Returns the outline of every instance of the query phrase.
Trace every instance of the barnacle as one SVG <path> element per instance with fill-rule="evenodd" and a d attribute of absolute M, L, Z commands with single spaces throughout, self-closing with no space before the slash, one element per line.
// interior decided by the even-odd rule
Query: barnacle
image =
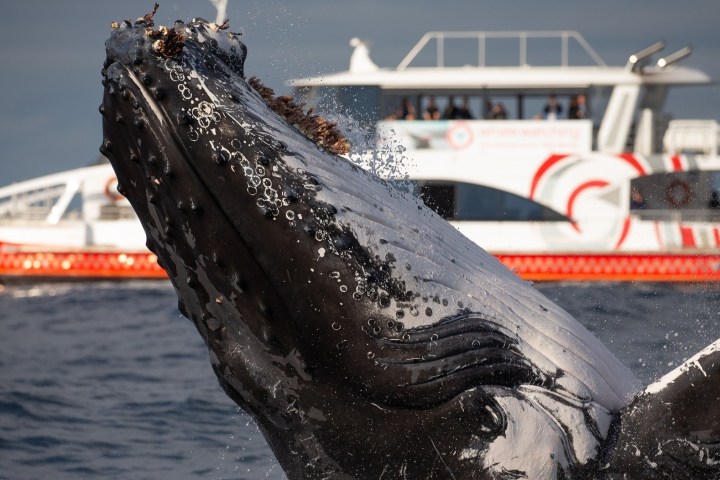
<path fill-rule="evenodd" d="M 151 12 L 147 14 L 142 17 L 138 18 L 138 21 L 142 21 L 144 22 L 150 27 L 154 26 L 154 22 L 153 18 L 159 7 L 159 3 L 155 3 Z"/>
<path fill-rule="evenodd" d="M 167 57 L 176 57 L 180 55 L 184 46 L 185 41 L 185 37 L 181 30 L 162 26 L 157 30 L 152 30 L 150 27 L 145 34 L 151 38 L 157 38 L 152 47 L 158 53 Z"/>
<path fill-rule="evenodd" d="M 249 85 L 258 92 L 268 106 L 279 115 L 322 148 L 334 154 L 344 154 L 350 151 L 351 144 L 338 128 L 336 124 L 318 115 L 313 114 L 313 109 L 304 110 L 305 104 L 297 104 L 291 96 L 283 96 L 275 97 L 274 92 L 271 88 L 265 86 L 255 77 L 251 77 L 248 81 Z"/>

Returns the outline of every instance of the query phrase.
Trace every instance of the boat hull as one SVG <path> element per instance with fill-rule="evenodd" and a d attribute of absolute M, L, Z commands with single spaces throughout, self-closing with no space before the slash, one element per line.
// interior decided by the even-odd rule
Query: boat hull
<path fill-rule="evenodd" d="M 716 253 L 581 253 L 565 253 L 539 254 L 531 253 L 525 254 L 519 253 L 495 254 L 502 263 L 526 280 L 535 281 L 631 281 L 654 282 L 720 282 L 720 254 Z"/>
<path fill-rule="evenodd" d="M 720 253 L 596 253 L 573 252 L 569 253 L 494 253 L 498 259 L 522 278 L 531 281 L 634 281 L 657 282 L 720 282 Z M 157 262 L 157 257 L 149 251 L 122 251 L 114 249 L 44 249 L 37 247 L 0 243 L 0 278 L 7 279 L 31 278 L 74 279 L 163 279 L 168 277 Z"/>
<path fill-rule="evenodd" d="M 88 249 L 54 249 L 50 250 L 37 247 L 0 243 L 0 279 L 37 279 L 41 278 L 58 279 L 163 279 L 167 277 L 163 269 L 158 265 L 156 256 L 147 250 L 137 251 L 124 251 L 98 248 Z"/>

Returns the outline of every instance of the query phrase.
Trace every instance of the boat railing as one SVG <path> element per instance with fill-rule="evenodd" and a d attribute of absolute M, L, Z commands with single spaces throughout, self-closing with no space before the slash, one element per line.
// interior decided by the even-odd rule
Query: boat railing
<path fill-rule="evenodd" d="M 134 211 L 131 206 L 127 205 L 119 205 L 115 203 L 110 204 L 105 204 L 100 207 L 100 211 L 99 220 L 105 221 L 106 220 L 111 220 L 134 219 L 135 215 Z"/>
<path fill-rule="evenodd" d="M 408 67 L 423 49 L 434 40 L 437 44 L 436 55 L 436 67 L 441 68 L 445 66 L 445 39 L 477 39 L 477 63 L 480 68 L 486 66 L 487 52 L 487 39 L 517 39 L 519 48 L 518 54 L 518 66 L 527 65 L 528 47 L 528 41 L 536 39 L 551 39 L 556 38 L 560 40 L 560 65 L 564 67 L 569 66 L 569 46 L 571 41 L 577 42 L 580 46 L 598 66 L 604 67 L 608 66 L 599 55 L 589 44 L 578 31 L 471 31 L 441 32 L 436 31 L 426 33 L 416 44 L 398 65 L 397 70 L 403 70 Z"/>
<path fill-rule="evenodd" d="M 4 196 L 0 196 L 0 217 L 13 219 L 34 220 L 42 220 L 47 218 L 67 188 L 65 184 L 60 184 L 32 190 L 26 191 L 13 192 Z"/>

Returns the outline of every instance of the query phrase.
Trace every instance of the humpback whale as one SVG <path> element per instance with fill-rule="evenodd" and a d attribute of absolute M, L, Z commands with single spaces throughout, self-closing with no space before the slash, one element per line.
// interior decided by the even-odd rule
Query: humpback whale
<path fill-rule="evenodd" d="M 283 97 L 278 98 L 245 75 L 246 46 L 227 27 L 199 19 L 156 28 L 151 13 L 135 22 L 114 23 L 103 68 L 103 139 L 101 150 L 111 161 L 119 181 L 118 190 L 129 199 L 147 233 L 147 244 L 168 274 L 177 293 L 179 310 L 192 321 L 207 345 L 212 368 L 226 394 L 253 416 L 289 479 L 456 479 L 719 478 L 720 384 L 720 344 L 714 344 L 642 392 L 632 374 L 596 338 L 568 314 L 427 208 L 420 200 L 361 169 L 334 152 L 343 151 L 345 143 L 330 124 Z"/>

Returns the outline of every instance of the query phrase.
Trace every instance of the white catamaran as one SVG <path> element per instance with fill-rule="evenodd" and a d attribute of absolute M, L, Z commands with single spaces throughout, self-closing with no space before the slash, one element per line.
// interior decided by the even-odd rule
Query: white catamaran
<path fill-rule="evenodd" d="M 716 120 L 673 120 L 663 109 L 669 87 L 712 84 L 706 73 L 679 64 L 692 52 L 688 47 L 656 60 L 665 46 L 661 41 L 630 56 L 625 66 L 609 67 L 577 32 L 432 32 L 425 34 L 395 69 L 381 69 L 370 59 L 368 45 L 354 38 L 349 71 L 289 81 L 304 101 L 324 110 L 350 111 L 374 126 L 378 149 L 387 148 L 387 142 L 401 142 L 410 161 L 407 174 L 426 203 L 468 236 L 529 279 L 590 279 L 719 280 L 720 204 L 717 193 L 720 188 L 720 128 Z M 491 66 L 492 44 L 514 43 L 520 56 L 516 65 Z M 534 44 L 555 45 L 555 64 L 530 65 Z M 590 61 L 585 64 L 570 64 L 580 52 Z M 471 65 L 452 46 L 459 46 L 464 54 L 472 52 Z M 469 113 L 458 100 L 477 108 Z"/>
<path fill-rule="evenodd" d="M 720 281 L 720 156 L 720 127 L 715 120 L 674 120 L 662 109 L 670 86 L 705 85 L 713 82 L 705 73 L 680 65 L 691 50 L 685 48 L 656 60 L 664 46 L 660 42 L 630 56 L 625 66 L 609 67 L 577 32 L 432 32 L 425 35 L 395 69 L 381 69 L 371 61 L 367 44 L 354 38 L 349 71 L 289 81 L 304 101 L 326 111 L 350 112 L 373 136 L 379 150 L 400 141 L 409 160 L 409 179 L 427 204 L 526 279 Z M 0 189 L 0 277 L 164 277 L 154 255 L 145 249 L 143 231 L 128 202 L 117 191 L 114 173 L 107 163 L 20 182 Z M 493 46 L 495 42 L 514 42 L 520 57 L 515 65 L 493 65 Z M 555 53 L 556 61 L 538 65 L 533 54 Z M 573 62 L 580 54 L 590 61 L 578 65 Z M 469 115 L 460 103 L 466 98 L 472 111 Z M 537 49 L 535 42 L 558 47 Z M 452 109 L 449 96 L 458 101 Z M 470 61 L 459 54 L 473 54 Z"/>

